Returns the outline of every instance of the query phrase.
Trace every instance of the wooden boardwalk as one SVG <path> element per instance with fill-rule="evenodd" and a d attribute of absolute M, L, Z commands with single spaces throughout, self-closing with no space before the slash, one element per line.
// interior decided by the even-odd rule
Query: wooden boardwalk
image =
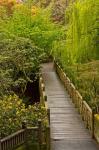
<path fill-rule="evenodd" d="M 54 70 L 52 62 L 47 64 L 43 64 L 42 67 L 42 71 L 44 82 L 45 82 L 46 92 L 48 99 L 48 106 L 50 109 L 51 130 L 51 150 L 99 150 L 99 148 L 95 141 L 91 139 L 91 136 L 88 131 L 85 127 L 83 121 L 81 120 L 81 116 L 80 116 L 72 103 L 72 102 L 69 96 Z"/>

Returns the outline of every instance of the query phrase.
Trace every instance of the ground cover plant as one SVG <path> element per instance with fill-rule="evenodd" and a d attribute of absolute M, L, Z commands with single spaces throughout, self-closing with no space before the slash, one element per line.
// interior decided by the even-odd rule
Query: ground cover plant
<path fill-rule="evenodd" d="M 23 97 L 28 82 L 32 82 L 37 79 L 39 75 L 38 74 L 40 66 L 40 62 L 41 56 L 42 55 L 41 50 L 34 45 L 33 44 L 29 39 L 23 38 L 17 38 L 19 39 L 13 38 L 15 39 L 4 39 L 0 41 L 0 69 L 0 79 L 1 77 L 0 88 L 1 86 L 0 94 L 1 98 L 4 94 L 9 94 L 14 92 L 20 96 L 21 97 Z"/>

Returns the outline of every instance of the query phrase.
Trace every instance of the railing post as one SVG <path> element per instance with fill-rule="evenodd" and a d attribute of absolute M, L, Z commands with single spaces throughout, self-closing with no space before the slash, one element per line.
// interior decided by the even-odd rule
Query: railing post
<path fill-rule="evenodd" d="M 45 94 L 45 102 L 47 102 L 47 96 Z"/>
<path fill-rule="evenodd" d="M 38 133 L 39 145 L 39 150 L 41 150 L 42 146 L 42 126 L 41 119 L 39 119 L 38 122 Z"/>
<path fill-rule="evenodd" d="M 47 112 L 48 119 L 49 123 L 48 121 L 48 126 L 46 128 L 46 150 L 50 150 L 50 109 L 48 107 Z"/>
<path fill-rule="evenodd" d="M 95 118 L 94 117 L 96 112 L 96 108 L 94 106 L 92 109 L 92 138 L 94 138 L 94 134 L 95 124 Z"/>
<path fill-rule="evenodd" d="M 49 123 L 50 125 L 50 109 L 48 107 L 47 112 L 47 114 Z"/>
<path fill-rule="evenodd" d="M 0 150 L 2 150 L 1 143 L 1 135 L 0 138 Z"/>
<path fill-rule="evenodd" d="M 24 122 L 22 122 L 22 129 L 26 129 L 27 127 L 26 128 L 26 123 Z"/>
<path fill-rule="evenodd" d="M 27 129 L 26 122 L 22 122 L 22 129 L 24 129 L 25 138 L 24 136 L 25 139 L 24 140 L 26 149 L 28 149 L 28 143 L 27 139 L 28 141 L 27 134 Z"/>
<path fill-rule="evenodd" d="M 46 129 L 46 150 L 50 150 L 50 126 L 47 126 Z"/>

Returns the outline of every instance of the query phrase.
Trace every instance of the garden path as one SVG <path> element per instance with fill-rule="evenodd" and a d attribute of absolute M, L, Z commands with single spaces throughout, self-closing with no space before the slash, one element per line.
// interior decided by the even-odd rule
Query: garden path
<path fill-rule="evenodd" d="M 51 130 L 51 150 L 99 150 L 99 148 L 98 146 L 92 138 L 88 131 L 85 127 L 83 121 L 82 121 L 80 116 L 74 106 L 69 96 L 61 82 L 56 73 L 53 66 L 53 63 L 46 63 L 42 65 L 42 73 L 45 84 L 46 93 L 48 102 L 48 107 L 50 108 L 50 112 Z"/>

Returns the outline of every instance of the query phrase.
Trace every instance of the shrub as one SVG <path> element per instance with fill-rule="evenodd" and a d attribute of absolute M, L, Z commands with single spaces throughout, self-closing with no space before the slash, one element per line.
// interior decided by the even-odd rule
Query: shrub
<path fill-rule="evenodd" d="M 87 102 L 92 108 L 93 106 L 98 107 L 99 105 L 99 66 L 98 68 L 99 64 L 99 60 L 95 61 L 94 61 L 87 63 L 81 64 L 69 65 L 64 69 L 66 73 L 70 78 L 83 97 L 83 99 L 87 101 Z"/>
<path fill-rule="evenodd" d="M 7 36 L 8 34 L 8 37 L 11 37 L 11 35 L 16 35 L 18 37 L 23 37 L 31 39 L 36 46 L 42 49 L 42 54 L 44 50 L 46 54 L 46 55 L 50 55 L 50 51 L 52 47 L 53 40 L 56 39 L 57 39 L 57 33 L 58 27 L 54 27 L 56 26 L 51 22 L 50 15 L 50 10 L 48 9 L 42 9 L 38 7 L 31 5 L 33 4 L 28 5 L 24 3 L 25 4 L 21 4 L 15 5 L 12 15 L 6 19 L 2 21 L 0 22 L 2 22 L 0 26 L 0 31 L 6 33 Z"/>
<path fill-rule="evenodd" d="M 13 133 L 21 129 L 22 127 L 22 122 L 26 121 L 27 126 L 37 126 L 38 124 L 38 120 L 41 119 L 43 127 L 44 126 L 46 126 L 47 120 L 47 114 L 45 108 L 39 104 L 36 104 L 32 106 L 30 106 L 27 108 L 25 108 L 25 106 L 21 99 L 17 96 L 15 95 L 11 96 L 11 95 L 8 97 L 4 97 L 4 99 L 2 100 L 0 100 L 0 132 L 2 133 L 2 137 L 4 137 Z"/>
<path fill-rule="evenodd" d="M 12 39 L 4 39 L 0 41 L 0 78 L 2 79 L 0 83 L 1 91 L 0 89 L 0 94 L 1 96 L 8 93 L 12 91 L 16 92 L 19 96 L 23 96 L 24 93 L 26 89 L 26 86 L 28 82 L 32 82 L 38 78 L 39 71 L 40 67 L 40 60 L 42 56 L 42 52 L 41 49 L 37 48 L 29 39 L 23 38 L 16 38 Z"/>
<path fill-rule="evenodd" d="M 62 35 L 59 41 L 54 41 L 53 48 L 53 54 L 56 59 L 60 64 L 61 66 L 65 71 L 74 83 L 81 93 L 83 97 L 90 105 L 91 106 L 95 105 L 99 105 L 99 80 L 98 76 L 99 72 L 98 70 L 99 62 L 98 63 L 99 57 L 99 43 L 98 45 L 99 37 L 99 12 L 98 5 L 99 7 L 99 2 L 98 0 L 92 1 L 94 0 L 78 0 L 73 3 L 69 4 L 69 5 L 66 9 L 66 15 L 65 13 L 66 18 L 65 23 L 65 31 L 64 29 L 65 34 Z"/>

